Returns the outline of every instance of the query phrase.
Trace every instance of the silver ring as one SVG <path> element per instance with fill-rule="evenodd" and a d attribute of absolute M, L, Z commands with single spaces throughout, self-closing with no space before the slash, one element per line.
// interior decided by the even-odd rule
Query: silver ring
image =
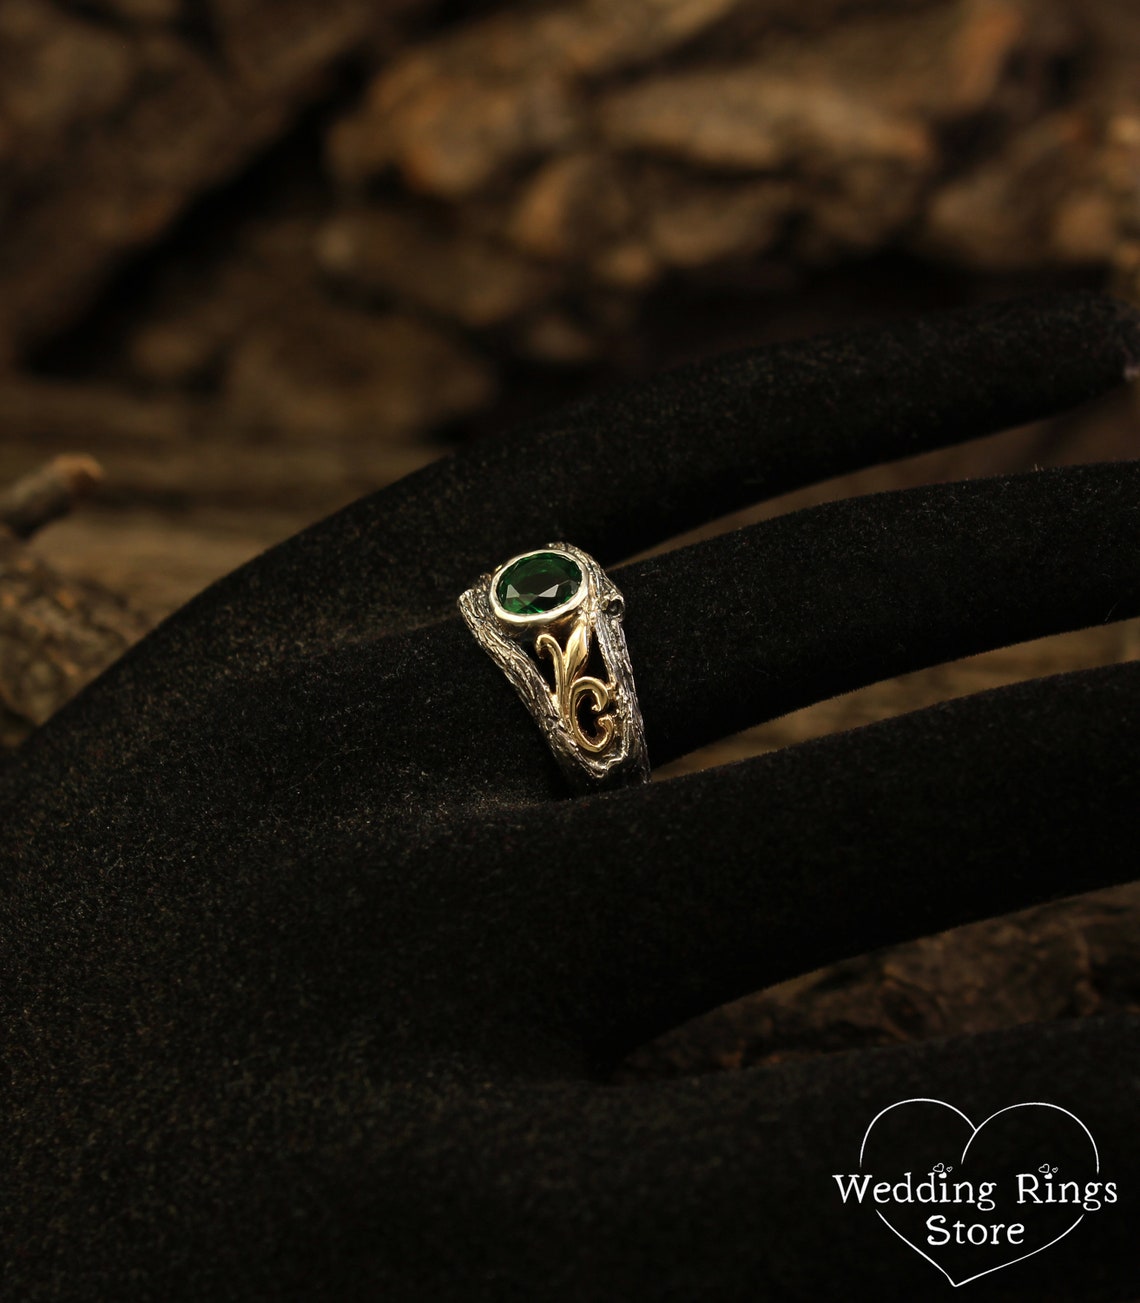
<path fill-rule="evenodd" d="M 484 575 L 458 599 L 459 609 L 478 643 L 505 673 L 539 726 L 563 772 L 577 790 L 592 790 L 648 781 L 649 773 L 642 722 L 622 622 L 625 604 L 621 592 L 591 556 L 574 546 L 560 542 L 512 557 Z"/>

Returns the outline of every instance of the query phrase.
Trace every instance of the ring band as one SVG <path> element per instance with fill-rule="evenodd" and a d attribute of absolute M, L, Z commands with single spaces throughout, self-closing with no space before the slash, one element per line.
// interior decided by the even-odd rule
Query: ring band
<path fill-rule="evenodd" d="M 551 543 L 542 549 L 516 555 L 484 575 L 458 599 L 459 608 L 474 637 L 506 675 L 537 722 L 564 774 L 577 790 L 594 790 L 648 781 L 649 773 L 642 722 L 622 622 L 625 601 L 614 583 L 590 555 L 567 543 Z"/>

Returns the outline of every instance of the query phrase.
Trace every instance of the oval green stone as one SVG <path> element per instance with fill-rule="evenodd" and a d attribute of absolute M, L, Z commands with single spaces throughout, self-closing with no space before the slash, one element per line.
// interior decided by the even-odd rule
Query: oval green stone
<path fill-rule="evenodd" d="M 510 614 L 525 615 L 546 613 L 565 604 L 576 594 L 582 582 L 582 570 L 571 557 L 551 552 L 538 552 L 521 558 L 508 567 L 499 578 L 496 588 L 496 595 L 499 605 Z"/>

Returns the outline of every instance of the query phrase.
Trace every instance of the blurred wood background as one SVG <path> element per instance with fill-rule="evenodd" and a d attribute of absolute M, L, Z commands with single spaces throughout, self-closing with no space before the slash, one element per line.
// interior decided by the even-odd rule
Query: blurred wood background
<path fill-rule="evenodd" d="M 456 446 L 581 393 L 705 354 L 914 311 L 1054 287 L 1097 286 L 1140 301 L 1140 8 L 1128 0 L 418 0 L 6 0 L 0 7 L 0 485 L 10 485 L 0 549 L 0 740 L 12 747 L 146 629 L 217 577 L 303 526 Z M 1126 890 L 932 940 L 761 995 L 642 1058 L 640 1072 L 729 1065 L 770 1055 L 1115 1007 L 1140 1008 L 1140 959 L 1131 940 L 1140 899 Z M 874 686 L 767 725 L 668 768 L 675 774 L 1016 679 L 1138 655 L 1140 630 L 1133 621 L 1018 646 Z M 1133 395 L 1124 394 L 1054 421 L 831 482 L 716 524 L 720 529 L 837 495 L 1070 462 L 1135 457 L 1140 427 Z M 53 457 L 92 456 L 103 473 L 57 487 L 47 521 L 88 491 L 82 508 L 43 529 L 18 527 L 30 482 Z"/>

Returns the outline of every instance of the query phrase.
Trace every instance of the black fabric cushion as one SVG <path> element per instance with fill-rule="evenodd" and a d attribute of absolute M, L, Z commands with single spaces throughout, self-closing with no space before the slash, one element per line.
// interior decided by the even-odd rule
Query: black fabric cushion
<path fill-rule="evenodd" d="M 458 593 L 508 555 L 564 537 L 610 565 L 693 524 L 801 483 L 979 435 L 1071 406 L 1118 383 L 1140 363 L 1140 319 L 1122 304 L 1079 295 L 1000 305 L 711 360 L 582 404 L 436 464 L 316 525 L 215 585 L 160 627 L 27 743 L 0 773 L 5 1154 L 0 1185 L 5 1299 L 914 1299 L 950 1285 L 865 1208 L 842 1205 L 832 1174 L 856 1171 L 861 1134 L 878 1111 L 911 1095 L 943 1098 L 976 1120 L 1024 1100 L 1052 1101 L 1086 1122 L 1121 1196 L 1044 1252 L 969 1284 L 977 1299 L 1123 1299 L 1134 1289 L 1140 1045 L 1136 1018 L 1093 1019 L 633 1088 L 607 1084 L 608 1067 L 639 1040 L 726 999 L 846 954 L 1135 876 L 1140 666 L 1128 664 L 1021 684 L 712 771 L 623 791 L 569 798 L 529 716 L 454 612 Z M 1011 641 L 1140 614 L 1140 466 L 1077 467 L 885 494 L 814 508 L 616 570 L 654 764 L 747 725 L 876 679 Z M 1012 1129 L 989 1156 L 998 1166 L 1023 1161 Z"/>

